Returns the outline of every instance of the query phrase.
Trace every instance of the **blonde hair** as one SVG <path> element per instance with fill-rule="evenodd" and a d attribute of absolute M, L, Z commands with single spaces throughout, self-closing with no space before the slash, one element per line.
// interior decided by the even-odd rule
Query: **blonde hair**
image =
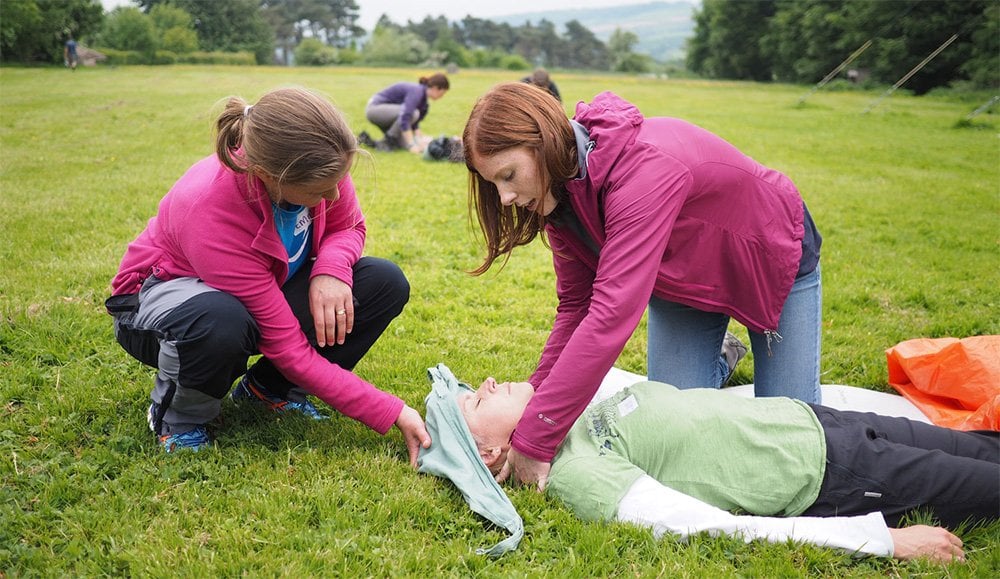
<path fill-rule="evenodd" d="M 303 184 L 326 178 L 346 176 L 358 151 L 357 141 L 342 114 L 324 97 L 303 88 L 282 88 L 266 93 L 252 106 L 240 97 L 230 97 L 216 122 L 216 153 L 221 162 L 235 172 L 250 175 L 267 175 L 280 183 Z"/>
<path fill-rule="evenodd" d="M 496 186 L 478 174 L 474 166 L 477 159 L 491 156 L 514 147 L 526 147 L 534 156 L 544 183 L 558 203 L 564 196 L 564 184 L 578 173 L 577 147 L 573 129 L 560 103 L 546 91 L 532 84 L 516 82 L 499 84 L 477 100 L 463 132 L 465 159 L 469 174 L 469 221 L 477 221 L 483 233 L 487 252 L 482 265 L 470 272 L 474 275 L 485 273 L 499 257 L 504 256 L 506 261 L 515 247 L 527 244 L 541 233 L 544 241 L 545 218 L 542 214 L 516 205 L 504 206 L 501 202 Z"/>

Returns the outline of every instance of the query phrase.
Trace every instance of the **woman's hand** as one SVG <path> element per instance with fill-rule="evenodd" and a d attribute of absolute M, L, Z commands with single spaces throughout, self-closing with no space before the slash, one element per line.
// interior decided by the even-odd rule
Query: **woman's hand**
<path fill-rule="evenodd" d="M 542 492 L 547 484 L 547 478 L 551 467 L 551 463 L 536 460 L 526 456 L 511 448 L 508 453 L 506 461 L 496 477 L 496 481 L 502 483 L 513 474 L 516 481 L 522 484 L 536 484 L 538 492 Z"/>
<path fill-rule="evenodd" d="M 431 443 L 431 438 L 427 432 L 423 421 L 419 413 L 414 409 L 408 406 L 404 406 L 397 419 L 395 425 L 403 435 L 407 446 L 410 464 L 413 468 L 417 468 L 417 460 L 420 447 L 427 449 Z"/>
<path fill-rule="evenodd" d="M 314 321 L 317 341 L 319 347 L 336 344 L 343 344 L 346 336 L 353 330 L 354 314 L 353 294 L 351 288 L 341 280 L 328 275 L 317 275 L 310 282 L 309 296 L 310 310 Z"/>
<path fill-rule="evenodd" d="M 962 540 L 944 528 L 924 525 L 915 525 L 910 527 L 898 528 L 890 528 L 889 531 L 894 543 L 893 557 L 898 559 L 905 560 L 920 558 L 927 558 L 933 561 L 943 563 L 950 563 L 954 561 L 965 561 Z"/>

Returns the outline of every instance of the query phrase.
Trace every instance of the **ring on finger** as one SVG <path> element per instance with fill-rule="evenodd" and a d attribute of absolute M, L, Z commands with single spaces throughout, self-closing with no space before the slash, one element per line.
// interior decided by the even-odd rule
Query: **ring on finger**
<path fill-rule="evenodd" d="M 339 315 L 345 315 L 346 313 L 346 309 L 338 309 L 340 310 L 336 310 L 336 314 Z"/>

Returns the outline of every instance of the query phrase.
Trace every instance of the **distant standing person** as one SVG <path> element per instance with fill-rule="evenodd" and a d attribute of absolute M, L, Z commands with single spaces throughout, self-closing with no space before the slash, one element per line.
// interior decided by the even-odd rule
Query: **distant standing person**
<path fill-rule="evenodd" d="M 551 79 L 549 73 L 543 68 L 536 68 L 530 76 L 524 77 L 521 82 L 532 84 L 546 90 L 561 102 L 561 96 L 556 85 Z"/>
<path fill-rule="evenodd" d="M 389 150 L 404 149 L 414 153 L 422 153 L 425 145 L 418 127 L 429 112 L 429 100 L 438 100 L 451 88 L 446 74 L 437 73 L 427 77 L 421 77 L 417 83 L 407 82 L 396 83 L 376 93 L 368 102 L 366 109 L 366 119 L 378 127 L 384 132 L 384 139 L 375 144 L 366 133 L 358 136 L 362 144 L 373 145 Z"/>
<path fill-rule="evenodd" d="M 419 414 L 398 397 L 374 387 L 351 371 L 403 308 L 409 297 L 409 282 L 393 262 L 363 254 L 367 227 L 349 172 L 357 152 L 357 143 L 341 113 L 323 98 L 305 89 L 288 88 L 269 92 L 252 105 L 237 97 L 230 98 L 216 122 L 216 153 L 197 162 L 171 188 L 143 232 L 128 245 L 106 303 L 119 344 L 132 356 L 157 370 L 148 413 L 149 426 L 167 452 L 182 449 L 198 450 L 211 444 L 207 426 L 219 415 L 223 399 L 232 387 L 232 399 L 239 404 L 257 404 L 274 411 L 325 419 L 305 395 L 310 394 L 383 435 L 394 425 L 402 432 L 414 466 L 418 446 L 431 443 Z M 248 358 L 262 354 L 248 370 Z"/>
<path fill-rule="evenodd" d="M 64 61 L 65 65 L 74 71 L 78 63 L 77 43 L 71 35 L 66 42 L 64 48 Z"/>

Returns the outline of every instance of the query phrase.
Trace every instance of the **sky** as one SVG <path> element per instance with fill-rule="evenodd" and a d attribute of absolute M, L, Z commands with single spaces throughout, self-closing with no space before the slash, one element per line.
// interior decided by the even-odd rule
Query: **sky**
<path fill-rule="evenodd" d="M 460 0 L 355 0 L 360 9 L 359 25 L 370 32 L 382 13 L 389 14 L 392 21 L 403 25 L 407 20 L 420 21 L 426 16 L 436 17 L 442 14 L 451 21 L 457 21 L 468 15 L 479 18 L 486 18 L 506 15 L 557 10 L 620 6 L 647 3 L 654 0 L 512 0 L 464 2 Z M 134 5 L 127 0 L 100 0 L 108 11 L 117 6 L 129 6 Z M 665 0 L 669 1 L 694 1 L 692 0 Z"/>

